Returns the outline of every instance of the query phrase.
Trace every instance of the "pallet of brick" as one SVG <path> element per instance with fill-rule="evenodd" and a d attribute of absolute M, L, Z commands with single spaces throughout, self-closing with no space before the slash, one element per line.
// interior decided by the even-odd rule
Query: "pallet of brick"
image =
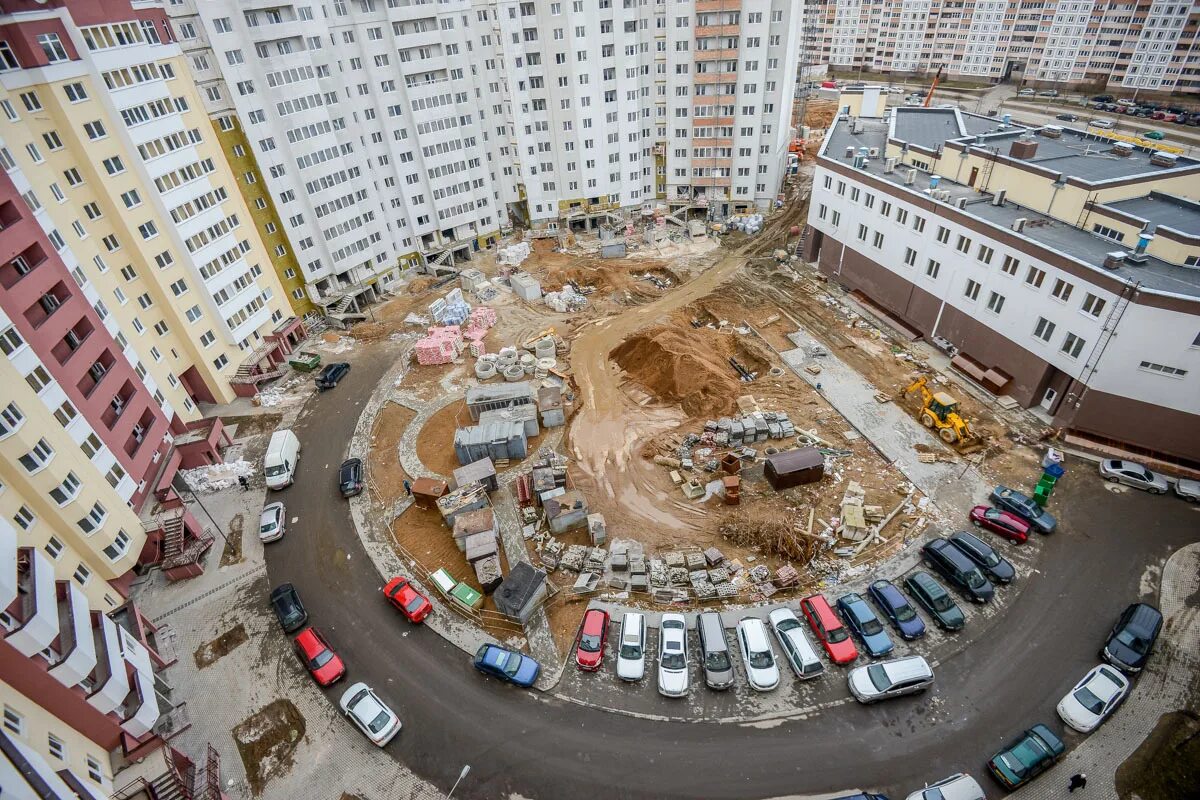
<path fill-rule="evenodd" d="M 630 579 L 630 590 L 637 592 L 645 592 L 649 591 L 649 583 L 648 576 L 644 574 L 631 574 Z"/>
<path fill-rule="evenodd" d="M 589 548 L 582 545 L 571 545 L 560 559 L 560 566 L 565 569 L 578 573 L 582 570 Z"/>
<path fill-rule="evenodd" d="M 651 585 L 658 587 L 663 587 L 667 585 L 669 581 L 669 569 L 662 560 L 656 559 L 651 559 L 649 566 L 649 576 Z"/>
<path fill-rule="evenodd" d="M 775 583 L 781 587 L 789 587 L 795 585 L 799 579 L 799 575 L 796 569 L 791 565 L 785 565 L 777 570 L 775 576 Z"/>
<path fill-rule="evenodd" d="M 676 551 L 671 551 L 664 554 L 663 560 L 666 566 L 671 568 L 684 567 L 686 563 L 685 557 L 683 553 Z"/>
<path fill-rule="evenodd" d="M 702 569 L 706 566 L 705 555 L 701 552 L 688 552 L 685 557 L 685 565 L 688 570 L 698 570 Z"/>
<path fill-rule="evenodd" d="M 457 345 L 451 340 L 443 338 L 434 338 L 430 337 L 419 340 L 413 348 L 419 365 L 438 365 L 451 363 L 458 355 Z"/>
<path fill-rule="evenodd" d="M 738 588 L 734 585 L 730 583 L 724 583 L 722 584 L 716 584 L 715 587 L 718 598 L 725 599 L 736 597 L 738 593 Z"/>
<path fill-rule="evenodd" d="M 731 578 L 729 571 L 723 567 L 718 567 L 707 571 L 708 580 L 714 584 L 728 583 Z"/>
<path fill-rule="evenodd" d="M 707 583 L 709 582 L 707 570 L 695 570 L 688 573 L 688 581 L 694 586 L 699 583 Z"/>
<path fill-rule="evenodd" d="M 694 585 L 693 590 L 697 598 L 702 600 L 711 599 L 717 596 L 717 589 L 711 584 L 706 581 Z"/>
<path fill-rule="evenodd" d="M 721 566 L 725 560 L 724 556 L 718 548 L 714 547 L 711 547 L 706 549 L 703 553 L 706 564 L 711 567 Z"/>
<path fill-rule="evenodd" d="M 686 569 L 682 567 L 672 567 L 668 569 L 669 583 L 674 586 L 686 586 L 689 582 L 688 573 Z"/>

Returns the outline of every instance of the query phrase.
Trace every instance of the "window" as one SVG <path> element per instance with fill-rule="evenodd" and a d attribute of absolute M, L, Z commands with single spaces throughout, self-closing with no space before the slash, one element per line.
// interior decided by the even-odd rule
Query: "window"
<path fill-rule="evenodd" d="M 925 228 L 925 218 L 914 214 L 913 225 L 913 229 L 919 233 L 923 232 Z"/>
<path fill-rule="evenodd" d="M 1026 284 L 1035 288 L 1040 288 L 1042 285 L 1046 274 L 1043 270 L 1030 266 L 1025 279 Z"/>
<path fill-rule="evenodd" d="M 10 356 L 19 349 L 25 345 L 24 341 L 14 327 L 9 327 L 0 332 L 0 352 L 3 352 L 5 356 Z"/>
<path fill-rule="evenodd" d="M 7 41 L 0 41 L 0 70 L 6 70 L 19 69 L 20 65 L 13 52 L 11 47 Z"/>
<path fill-rule="evenodd" d="M 1044 318 L 1039 317 L 1033 333 L 1034 337 L 1046 342 L 1050 341 L 1056 326 L 1055 323 L 1049 321 Z"/>
<path fill-rule="evenodd" d="M 1090 293 L 1087 293 L 1081 310 L 1092 317 L 1099 318 L 1106 304 L 1105 300 Z"/>
<path fill-rule="evenodd" d="M 880 214 L 885 217 L 890 216 L 892 205 L 889 201 L 881 201 L 880 208 Z"/>
<path fill-rule="evenodd" d="M 1052 294 L 1052 296 L 1061 301 L 1066 302 L 1069 298 L 1073 289 L 1073 285 L 1060 278 L 1056 279 Z"/>
<path fill-rule="evenodd" d="M 103 549 L 105 556 L 112 561 L 117 561 L 124 555 L 128 548 L 130 542 L 130 538 L 124 530 L 119 530 L 117 535 L 112 543 Z"/>
<path fill-rule="evenodd" d="M 896 221 L 900 224 L 906 224 L 908 217 L 909 213 L 906 209 L 898 208 L 896 214 Z"/>
<path fill-rule="evenodd" d="M 840 222 L 840 211 L 834 210 L 831 214 L 831 222 L 834 227 L 839 226 Z"/>
<path fill-rule="evenodd" d="M 13 518 L 16 523 L 24 530 L 29 531 L 36 522 L 36 518 L 27 506 L 22 505 L 17 511 Z"/>
<path fill-rule="evenodd" d="M 24 414 L 14 402 L 10 402 L 2 409 L 0 409 L 0 438 L 7 436 L 16 431 L 25 420 Z"/>
<path fill-rule="evenodd" d="M 866 225 L 863 224 L 859 224 L 858 229 L 858 236 L 859 240 L 866 241 L 869 231 Z"/>
<path fill-rule="evenodd" d="M 56 560 L 60 557 L 64 547 L 63 543 L 59 539 L 54 536 L 50 536 L 44 548 L 48 555 L 52 558 Z"/>
<path fill-rule="evenodd" d="M 80 444 L 80 448 L 89 459 L 95 458 L 93 457 L 102 450 L 103 446 L 96 435 L 93 433 L 87 436 Z"/>
<path fill-rule="evenodd" d="M 944 244 L 948 243 L 950 236 L 950 230 L 943 226 L 939 226 L 936 238 L 939 243 Z"/>
<path fill-rule="evenodd" d="M 23 104 L 28 111 L 33 112 L 44 110 L 38 96 L 34 90 L 20 94 L 19 96 Z"/>
<path fill-rule="evenodd" d="M 68 426 L 77 416 L 77 411 L 73 405 L 69 400 L 64 400 L 62 404 L 54 412 L 54 416 L 64 428 Z"/>
<path fill-rule="evenodd" d="M 125 169 L 122 159 L 118 156 L 114 156 L 103 160 L 103 165 L 106 171 L 110 175 L 115 175 L 123 173 Z"/>
<path fill-rule="evenodd" d="M 67 84 L 63 88 L 64 92 L 70 103 L 77 103 L 85 100 L 89 97 L 82 83 Z"/>
<path fill-rule="evenodd" d="M 984 264 L 990 264 L 994 253 L 993 248 L 980 243 L 977 254 L 977 259 Z"/>
<path fill-rule="evenodd" d="M 964 293 L 964 294 L 969 300 L 973 301 L 977 300 L 982 285 L 973 280 L 968 279 Z"/>
<path fill-rule="evenodd" d="M 916 251 L 911 248 L 906 248 L 904 263 L 908 266 L 915 266 L 917 255 Z"/>
<path fill-rule="evenodd" d="M 1010 255 L 1005 255 L 1001 270 L 1003 273 L 1011 276 L 1015 276 L 1018 270 L 1020 263 L 1018 259 Z"/>
<path fill-rule="evenodd" d="M 86 586 L 90 580 L 91 574 L 91 570 L 85 565 L 81 563 L 78 566 L 73 575 L 74 580 L 82 586 Z M 88 764 L 89 776 L 92 774 L 92 760 L 89 756 Z M 97 762 L 97 767 L 100 765 Z"/>
<path fill-rule="evenodd" d="M 1173 377 L 1181 378 L 1187 374 L 1187 370 L 1146 361 L 1140 362 L 1139 369 L 1146 371 L 1153 372 Z"/>
<path fill-rule="evenodd" d="M 82 518 L 78 520 L 77 524 L 84 533 L 89 535 L 94 532 L 102 526 L 107 517 L 107 510 L 97 501 L 86 515 Z"/>
<path fill-rule="evenodd" d="M 72 472 L 68 472 L 66 478 L 57 486 L 50 491 L 50 495 L 58 505 L 63 506 L 74 500 L 78 494 L 81 487 L 81 483 L 77 476 Z"/>
<path fill-rule="evenodd" d="M 44 438 L 40 438 L 31 450 L 20 456 L 18 460 L 30 474 L 36 473 L 47 466 L 53 458 L 54 451 Z"/>
<path fill-rule="evenodd" d="M 94 141 L 106 138 L 107 133 L 102 121 L 96 120 L 84 124 L 84 129 L 89 139 Z"/>
<path fill-rule="evenodd" d="M 32 370 L 26 376 L 26 381 L 35 392 L 39 393 L 52 383 L 52 379 L 43 367 L 39 365 Z"/>
<path fill-rule="evenodd" d="M 1118 242 L 1122 242 L 1125 236 L 1123 232 L 1098 223 L 1093 225 L 1093 232 L 1105 238 Z"/>
<path fill-rule="evenodd" d="M 48 750 L 51 756 L 61 761 L 66 761 L 66 747 L 64 742 L 53 734 L 48 734 Z"/>
<path fill-rule="evenodd" d="M 873 246 L 876 248 L 882 248 L 884 240 L 884 235 L 878 231 L 874 233 L 873 240 Z"/>
<path fill-rule="evenodd" d="M 24 717 L 6 704 L 3 710 L 3 725 L 6 730 L 17 736 L 24 736 Z"/>
<path fill-rule="evenodd" d="M 98 784 L 102 783 L 104 778 L 100 761 L 89 754 L 86 759 L 87 769 L 89 779 Z"/>
<path fill-rule="evenodd" d="M 217 370 L 221 370 L 229 363 L 227 357 L 223 354 L 213 361 L 214 366 Z"/>
<path fill-rule="evenodd" d="M 46 57 L 48 62 L 52 64 L 63 61 L 69 60 L 67 53 L 59 38 L 58 33 L 48 33 L 37 36 L 37 42 Z"/>
<path fill-rule="evenodd" d="M 135 189 L 122 193 L 120 196 L 126 208 L 131 209 L 141 204 L 140 193 Z"/>
<path fill-rule="evenodd" d="M 1073 358 L 1077 358 L 1080 354 L 1086 342 L 1074 333 L 1068 332 L 1068 333 L 1060 350 Z"/>
<path fill-rule="evenodd" d="M 988 310 L 996 314 L 1000 313 L 1003 307 L 1005 301 L 1005 297 L 993 291 L 990 294 L 987 306 Z"/>
<path fill-rule="evenodd" d="M 957 241 L 956 250 L 964 254 L 968 253 L 971 245 L 971 240 L 967 237 L 960 234 Z"/>
<path fill-rule="evenodd" d="M 105 476 L 107 481 L 114 490 L 126 476 L 125 470 L 118 464 L 114 463 Z M 156 398 L 161 403 L 161 394 L 156 391 Z"/>
<path fill-rule="evenodd" d="M 933 279 L 937 279 L 940 269 L 940 262 L 930 259 L 927 264 L 926 270 L 925 272 L 927 276 Z"/>

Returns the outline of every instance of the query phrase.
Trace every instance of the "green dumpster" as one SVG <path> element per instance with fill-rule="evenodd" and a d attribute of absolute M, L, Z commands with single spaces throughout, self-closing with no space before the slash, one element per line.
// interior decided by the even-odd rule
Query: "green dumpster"
<path fill-rule="evenodd" d="M 302 372 L 311 372 L 320 366 L 321 359 L 319 354 L 309 351 L 297 351 L 288 362 L 291 367 L 296 370 Z"/>
<path fill-rule="evenodd" d="M 465 583 L 459 582 L 450 593 L 451 598 L 469 609 L 477 609 L 481 607 L 483 603 L 483 594 Z"/>

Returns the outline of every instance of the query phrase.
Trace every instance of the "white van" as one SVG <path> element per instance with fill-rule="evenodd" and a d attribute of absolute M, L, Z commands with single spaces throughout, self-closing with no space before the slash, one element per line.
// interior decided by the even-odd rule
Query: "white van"
<path fill-rule="evenodd" d="M 273 432 L 264 460 L 264 472 L 266 484 L 269 489 L 281 489 L 293 484 L 295 472 L 300 456 L 300 444 L 295 434 L 291 430 L 286 429 Z"/>
<path fill-rule="evenodd" d="M 798 678 L 805 680 L 817 677 L 823 673 L 824 667 L 812 645 L 803 631 L 801 624 L 795 614 L 787 608 L 778 608 L 769 613 L 769 621 L 784 654 L 784 658 L 791 666 Z"/>

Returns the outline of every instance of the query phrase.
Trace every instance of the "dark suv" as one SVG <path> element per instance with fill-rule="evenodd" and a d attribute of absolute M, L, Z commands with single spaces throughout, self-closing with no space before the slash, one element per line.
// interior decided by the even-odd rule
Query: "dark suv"
<path fill-rule="evenodd" d="M 999 584 L 1009 584 L 1016 578 L 1016 572 L 1011 563 L 999 555 L 994 548 L 969 532 L 961 531 L 951 535 L 950 541 L 967 555 L 975 564 L 979 566 L 990 580 Z"/>
<path fill-rule="evenodd" d="M 979 603 L 985 603 L 991 600 L 994 594 L 994 588 L 977 565 L 961 550 L 948 540 L 940 537 L 932 540 L 922 548 L 926 562 L 973 601 Z"/>
<path fill-rule="evenodd" d="M 1143 603 L 1136 603 L 1127 607 L 1112 630 L 1101 653 L 1101 658 L 1126 672 L 1139 672 L 1144 667 L 1163 624 L 1163 617 L 1159 610 L 1153 606 Z"/>
<path fill-rule="evenodd" d="M 308 621 L 308 615 L 293 584 L 289 583 L 284 583 L 274 589 L 270 596 L 270 603 L 284 631 L 290 634 L 301 627 Z"/>
<path fill-rule="evenodd" d="M 348 498 L 360 494 L 364 489 L 363 466 L 362 461 L 356 457 L 343 462 L 339 470 L 339 488 L 343 497 Z"/>
<path fill-rule="evenodd" d="M 316 386 L 321 390 L 326 390 L 334 387 L 350 370 L 350 364 L 345 362 L 336 362 L 326 365 L 315 379 Z"/>

